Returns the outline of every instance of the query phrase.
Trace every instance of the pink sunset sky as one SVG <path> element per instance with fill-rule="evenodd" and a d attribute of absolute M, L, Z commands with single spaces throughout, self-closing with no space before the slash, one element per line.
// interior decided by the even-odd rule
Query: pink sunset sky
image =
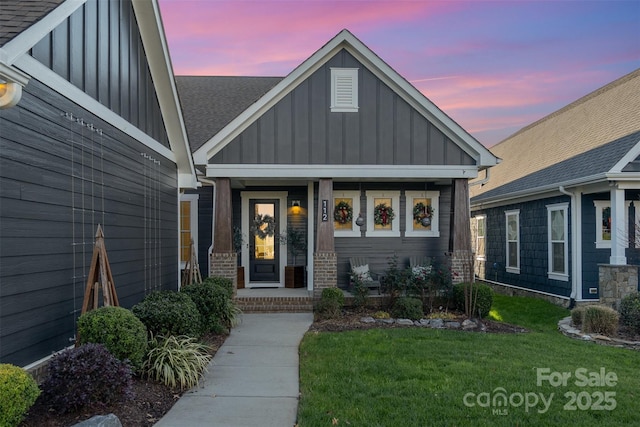
<path fill-rule="evenodd" d="M 344 28 L 349 30 L 374 52 L 488 148 L 523 127 L 568 104 L 598 88 L 640 67 L 640 0 L 622 1 L 534 1 L 504 0 L 500 1 L 352 0 L 335 1 L 315 0 L 280 1 L 270 0 L 159 0 L 175 75 L 192 75 L 285 76 Z"/>

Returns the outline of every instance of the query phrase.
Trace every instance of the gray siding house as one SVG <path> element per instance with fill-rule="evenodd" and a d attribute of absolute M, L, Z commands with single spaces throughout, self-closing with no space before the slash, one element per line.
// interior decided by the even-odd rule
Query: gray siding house
<path fill-rule="evenodd" d="M 208 196 L 213 223 L 213 234 L 198 234 L 201 255 L 208 249 L 210 272 L 236 278 L 236 264 L 245 270 L 239 288 L 286 287 L 285 267 L 296 264 L 307 267 L 302 286 L 315 293 L 327 286 L 348 287 L 350 257 L 366 257 L 372 271 L 383 272 L 394 253 L 405 266 L 412 255 L 429 256 L 444 264 L 451 263 L 457 249 L 464 250 L 464 231 L 468 240 L 468 180 L 478 176 L 478 172 L 496 164 L 497 158 L 347 30 L 342 31 L 284 78 L 177 76 L 177 83 L 196 166 L 203 174 L 201 181 L 215 186 L 190 195 L 193 204 Z M 302 232 L 308 245 L 295 261 L 287 244 L 279 246 L 276 235 L 292 228 Z M 243 244 L 234 252 L 233 229 L 243 236 Z"/>
<path fill-rule="evenodd" d="M 502 159 L 501 163 L 470 184 L 473 238 L 475 254 L 475 272 L 478 277 L 517 292 L 524 291 L 548 297 L 562 303 L 599 300 L 608 303 L 617 298 L 607 289 L 613 277 L 631 277 L 631 286 L 637 286 L 637 269 L 640 259 L 640 170 L 640 69 L 595 91 L 521 130 L 492 148 L 492 152 Z"/>
<path fill-rule="evenodd" d="M 0 8 L 0 273 L 0 362 L 28 367 L 73 343 L 76 321 L 80 313 L 97 226 L 101 223 L 120 305 L 129 308 L 154 289 L 177 289 L 179 281 L 178 242 L 178 190 L 196 187 L 196 179 L 156 1 L 132 2 L 128 0 L 57 0 L 38 2 L 4 0 Z"/>

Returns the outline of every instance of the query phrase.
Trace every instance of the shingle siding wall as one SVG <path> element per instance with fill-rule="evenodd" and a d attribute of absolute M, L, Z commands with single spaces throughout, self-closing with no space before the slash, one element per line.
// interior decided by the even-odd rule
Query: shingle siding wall
<path fill-rule="evenodd" d="M 551 280 L 547 278 L 548 266 L 548 248 L 547 205 L 569 201 L 568 197 L 558 197 L 482 210 L 473 211 L 472 215 L 486 214 L 487 218 L 486 256 L 485 271 L 485 279 L 562 296 L 569 296 L 571 291 L 571 281 L 566 281 Z M 506 272 L 506 226 L 505 211 L 520 209 L 520 274 Z M 571 259 L 571 220 L 569 211 L 568 234 L 567 239 L 569 246 L 569 259 Z M 569 262 L 569 276 L 573 273 Z"/>
<path fill-rule="evenodd" d="M 175 164 L 32 79 L 24 90 L 22 99 L 16 107 L 0 111 L 0 318 L 0 362 L 24 365 L 33 362 L 69 345 L 81 307 L 97 223 L 103 224 L 106 246 L 120 304 L 128 309 L 154 289 L 176 289 L 178 273 L 177 222 L 177 173 Z M 101 136 L 75 121 L 64 117 L 66 112 L 103 131 Z"/>

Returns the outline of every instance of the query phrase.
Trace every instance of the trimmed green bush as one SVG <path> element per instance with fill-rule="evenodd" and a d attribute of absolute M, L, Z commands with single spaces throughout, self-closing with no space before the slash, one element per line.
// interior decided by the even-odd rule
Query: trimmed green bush
<path fill-rule="evenodd" d="M 323 320 L 335 318 L 341 316 L 341 307 L 337 300 L 328 298 L 321 298 L 315 306 L 315 312 L 317 320 Z"/>
<path fill-rule="evenodd" d="M 220 285 L 220 281 L 207 280 L 200 284 L 194 284 L 182 287 L 181 292 L 187 294 L 194 302 L 200 314 L 203 327 L 205 332 L 223 333 L 227 329 L 237 324 L 240 311 L 235 304 L 230 295 L 228 289 Z"/>
<path fill-rule="evenodd" d="M 37 383 L 24 369 L 10 364 L 0 364 L 0 426 L 5 426 L 9 427 L 18 426 L 29 409 L 35 402 L 40 393 Z"/>
<path fill-rule="evenodd" d="M 342 290 L 336 287 L 332 287 L 330 288 L 325 288 L 322 290 L 321 299 L 328 299 L 335 300 L 341 308 L 343 306 L 345 301 L 344 294 Z"/>
<path fill-rule="evenodd" d="M 571 319 L 574 326 L 579 327 L 582 325 L 584 316 L 585 306 L 579 306 L 571 310 Z"/>
<path fill-rule="evenodd" d="M 422 318 L 424 314 L 422 307 L 422 302 L 420 299 L 409 297 L 401 297 L 396 299 L 392 308 L 392 313 L 393 317 L 398 318 L 404 318 L 414 320 L 418 320 Z"/>
<path fill-rule="evenodd" d="M 206 369 L 212 357 L 207 353 L 208 348 L 191 337 L 185 336 L 172 336 L 166 337 L 158 336 L 150 338 L 150 349 L 143 365 L 143 370 L 147 376 L 172 388 L 178 387 L 182 390 L 193 387 L 197 384 L 202 374 Z"/>
<path fill-rule="evenodd" d="M 227 291 L 229 298 L 233 298 L 233 282 L 231 279 L 222 277 L 214 276 L 210 276 L 203 281 L 203 283 L 211 284 L 217 286 L 219 286 Z"/>
<path fill-rule="evenodd" d="M 66 350 L 53 356 L 48 365 L 48 374 L 42 386 L 43 394 L 46 403 L 52 410 L 59 413 L 67 413 L 87 407 L 93 407 L 97 409 L 119 401 L 133 398 L 132 379 L 132 371 L 127 363 L 119 360 L 108 351 L 104 345 L 89 343 L 76 348 Z"/>
<path fill-rule="evenodd" d="M 473 297 L 475 300 L 475 304 L 472 310 L 473 315 L 478 315 L 481 317 L 486 317 L 491 309 L 493 302 L 493 290 L 487 285 L 479 283 L 473 283 Z M 458 283 L 453 288 L 453 301 L 456 310 L 465 311 L 465 283 Z"/>
<path fill-rule="evenodd" d="M 595 333 L 607 335 L 612 335 L 616 333 L 618 327 L 619 315 L 616 311 L 609 307 L 597 305 L 591 305 L 584 308 L 583 323 L 582 331 L 589 333 Z"/>
<path fill-rule="evenodd" d="M 200 337 L 203 330 L 200 314 L 196 305 L 192 299 L 186 293 L 166 290 L 162 291 L 155 291 L 148 294 L 143 301 L 132 307 L 132 311 L 145 325 L 150 334 L 167 336 L 172 335 L 186 335 L 194 337 Z"/>
<path fill-rule="evenodd" d="M 627 327 L 633 332 L 640 335 L 640 293 L 635 293 L 622 298 L 620 306 L 620 320 L 622 324 Z"/>
<path fill-rule="evenodd" d="M 111 354 L 121 360 L 129 360 L 131 364 L 136 370 L 140 368 L 147 349 L 147 327 L 131 311 L 121 307 L 102 307 L 89 311 L 80 316 L 77 323 L 78 335 L 80 344 L 91 343 L 104 344 Z"/>

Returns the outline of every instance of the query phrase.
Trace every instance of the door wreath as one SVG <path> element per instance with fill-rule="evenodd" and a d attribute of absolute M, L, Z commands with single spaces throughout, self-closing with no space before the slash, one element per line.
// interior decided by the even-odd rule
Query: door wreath
<path fill-rule="evenodd" d="M 341 201 L 335 206 L 334 211 L 334 220 L 339 223 L 342 224 L 350 223 L 353 219 L 353 209 L 346 201 Z"/>
<path fill-rule="evenodd" d="M 275 233 L 276 226 L 275 222 L 275 218 L 267 214 L 263 215 L 259 214 L 254 218 L 252 230 L 256 236 L 262 239 L 273 236 Z"/>

